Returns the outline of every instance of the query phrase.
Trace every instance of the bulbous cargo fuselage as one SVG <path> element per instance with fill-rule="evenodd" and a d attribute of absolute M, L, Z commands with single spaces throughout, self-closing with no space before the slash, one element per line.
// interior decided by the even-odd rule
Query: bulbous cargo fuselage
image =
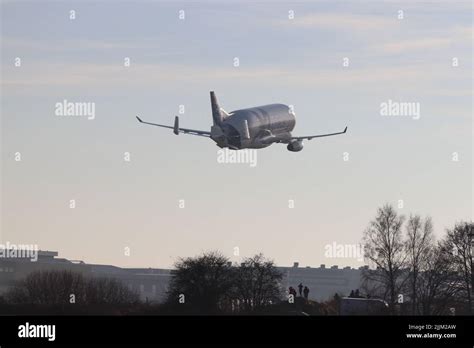
<path fill-rule="evenodd" d="M 261 148 L 266 147 L 276 142 L 288 142 L 291 137 L 291 131 L 294 129 L 296 121 L 294 114 L 289 106 L 282 104 L 270 104 L 246 109 L 236 110 L 228 114 L 221 124 L 221 128 L 226 138 L 220 143 L 215 140 L 219 146 L 226 146 L 237 149 L 250 148 Z"/>

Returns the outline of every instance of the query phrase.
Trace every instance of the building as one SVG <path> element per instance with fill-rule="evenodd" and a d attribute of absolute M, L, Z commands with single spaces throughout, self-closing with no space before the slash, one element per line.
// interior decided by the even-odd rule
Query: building
<path fill-rule="evenodd" d="M 82 261 L 76 261 L 58 257 L 58 252 L 52 251 L 38 251 L 37 260 L 33 261 L 26 257 L 0 257 L 0 294 L 5 292 L 14 285 L 16 281 L 20 280 L 33 271 L 46 270 L 68 270 L 82 273 L 84 276 L 97 277 L 106 277 L 118 279 L 131 289 L 139 293 L 141 300 L 152 302 L 160 302 L 164 300 L 171 275 L 171 269 L 145 268 L 122 268 L 110 265 L 87 264 Z M 334 266 L 327 268 L 323 264 L 318 268 L 305 267 L 301 269 L 296 261 L 293 267 L 277 267 L 283 274 L 281 285 L 282 291 L 287 291 L 290 285 L 296 288 L 301 283 L 310 289 L 309 298 L 318 301 L 329 299 L 336 293 L 346 297 L 351 291 L 360 287 L 361 269 L 354 269 L 349 267 L 341 268 Z"/>
<path fill-rule="evenodd" d="M 0 294 L 5 292 L 15 284 L 15 282 L 25 277 L 31 272 L 43 270 L 68 270 L 82 273 L 84 276 L 97 277 L 106 277 L 118 279 L 131 289 L 139 293 L 142 301 L 159 302 L 164 299 L 170 276 L 170 270 L 166 269 L 162 269 L 142 268 L 138 269 L 130 268 L 124 268 L 108 265 L 87 264 L 82 261 L 75 261 L 62 258 L 58 258 L 58 252 L 50 251 L 38 251 L 37 261 L 33 261 L 29 258 L 20 257 L 10 258 L 0 258 Z"/>
<path fill-rule="evenodd" d="M 300 267 L 296 261 L 292 267 L 277 267 L 283 273 L 282 286 L 287 290 L 291 286 L 298 291 L 298 285 L 301 283 L 309 288 L 309 299 L 319 301 L 323 301 L 333 297 L 337 293 L 342 296 L 346 296 L 350 294 L 351 290 L 359 289 L 361 286 L 361 272 L 362 268 L 356 269 L 349 267 L 340 268 L 335 266 L 328 268 L 323 264 L 318 268 L 308 267 Z"/>

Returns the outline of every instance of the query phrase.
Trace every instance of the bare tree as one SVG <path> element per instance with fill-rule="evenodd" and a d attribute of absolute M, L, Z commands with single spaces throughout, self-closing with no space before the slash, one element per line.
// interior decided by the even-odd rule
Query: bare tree
<path fill-rule="evenodd" d="M 473 272 L 473 242 L 474 224 L 472 223 L 462 222 L 464 223 L 457 223 L 453 229 L 447 230 L 447 234 L 443 242 L 443 249 L 446 262 L 448 262 L 455 266 L 455 271 L 459 276 L 459 284 L 462 292 L 467 303 L 469 313 L 472 313 L 474 279 Z"/>
<path fill-rule="evenodd" d="M 384 292 L 383 297 L 388 300 L 391 312 L 394 313 L 398 292 L 402 287 L 404 282 L 402 277 L 406 263 L 406 256 L 404 248 L 404 243 L 402 239 L 402 227 L 404 220 L 404 216 L 399 216 L 393 207 L 389 205 L 385 205 L 378 209 L 376 216 L 364 233 L 363 241 L 365 258 L 377 269 L 373 270 L 367 270 L 362 274 L 366 281 L 375 282 L 383 285 Z"/>
<path fill-rule="evenodd" d="M 214 314 L 222 311 L 227 303 L 232 286 L 233 271 L 228 259 L 218 252 L 207 252 L 200 256 L 181 259 L 176 263 L 169 286 L 167 303 L 176 308 L 181 308 L 193 313 L 208 314 Z"/>
<path fill-rule="evenodd" d="M 133 303 L 138 301 L 138 295 L 130 290 L 118 280 L 105 278 L 86 278 L 80 273 L 66 270 L 58 271 L 39 271 L 33 272 L 28 275 L 22 280 L 9 292 L 7 296 L 10 303 L 23 304 L 56 305 L 62 305 L 72 303 L 79 303 L 84 305 L 97 304 L 126 304 Z M 74 298 L 73 302 L 70 301 Z"/>
<path fill-rule="evenodd" d="M 116 279 L 110 278 L 93 278 L 88 280 L 85 286 L 85 297 L 88 304 L 109 304 L 113 305 L 130 304 L 134 304 L 139 302 L 139 295 L 135 292 L 127 288 L 123 283 Z"/>
<path fill-rule="evenodd" d="M 459 292 L 459 288 L 458 275 L 456 271 L 456 267 L 452 263 L 443 243 L 439 243 L 434 247 L 427 250 L 426 263 L 422 272 L 420 272 L 417 281 L 417 297 L 419 305 L 419 312 L 423 315 L 444 315 L 449 314 L 449 308 L 455 300 Z"/>
<path fill-rule="evenodd" d="M 251 258 L 245 259 L 235 273 L 235 296 L 247 311 L 253 311 L 271 303 L 275 303 L 281 299 L 280 287 L 279 283 L 282 279 L 282 275 L 275 266 L 274 262 L 270 260 L 266 260 L 262 254 L 258 254 Z"/>
<path fill-rule="evenodd" d="M 15 286 L 8 294 L 9 301 L 15 303 L 22 303 L 46 305 L 65 304 L 69 302 L 72 293 L 78 302 L 83 302 L 84 298 L 84 286 L 85 280 L 81 273 L 63 270 L 65 271 L 39 271 L 33 272 L 28 275 Z"/>
<path fill-rule="evenodd" d="M 418 284 L 420 275 L 423 272 L 428 270 L 428 263 L 433 256 L 431 252 L 434 247 L 433 240 L 433 227 L 431 218 L 427 217 L 423 221 L 419 215 L 409 216 L 406 227 L 407 237 L 405 245 L 407 257 L 407 265 L 409 269 L 409 277 L 410 297 L 412 308 L 412 314 L 417 314 L 418 312 L 417 302 L 418 298 Z"/>

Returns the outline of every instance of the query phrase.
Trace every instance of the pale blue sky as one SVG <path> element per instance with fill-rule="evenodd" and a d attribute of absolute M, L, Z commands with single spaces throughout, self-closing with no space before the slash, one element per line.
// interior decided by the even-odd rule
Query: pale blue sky
<path fill-rule="evenodd" d="M 336 264 L 357 266 L 361 263 L 353 259 L 325 259 L 323 246 L 334 242 L 342 244 L 359 243 L 364 229 L 380 205 L 404 200 L 403 214 L 416 213 L 432 215 L 437 236 L 457 221 L 472 219 L 472 135 L 472 6 L 470 1 L 394 2 L 365 1 L 271 2 L 245 3 L 195 2 L 8 2 L 2 1 L 2 230 L 0 242 L 38 244 L 41 249 L 57 250 L 67 258 L 126 266 L 168 267 L 180 256 L 191 256 L 213 248 L 238 261 L 232 252 L 237 245 L 243 257 L 262 252 L 282 266 L 297 261 L 302 265 Z M 137 124 L 135 114 L 153 122 L 171 123 L 181 103 L 187 108 L 180 121 L 183 127 L 208 130 L 211 123 L 209 90 L 215 90 L 222 106 L 226 111 L 275 102 L 294 104 L 297 119 L 294 135 L 330 132 L 350 127 L 345 136 L 308 141 L 301 153 L 290 153 L 280 144 L 258 151 L 258 167 L 216 163 L 216 144 L 203 138 L 181 135 L 177 137 L 169 131 Z M 54 104 L 63 100 L 96 102 L 96 119 L 56 117 Z M 388 99 L 421 103 L 421 119 L 380 116 L 380 104 Z M 122 161 L 125 150 L 131 153 L 131 163 Z M 77 209 L 69 209 L 69 199 L 77 199 Z M 186 209 L 178 209 L 178 199 L 186 199 Z M 344 56 L 351 60 L 348 69 L 341 66 Z M 131 67 L 123 67 L 124 57 L 131 57 Z M 187 13 L 184 21 L 177 19 L 181 8 Z M 20 163 L 13 161 L 17 150 L 23 155 Z M 240 57 L 240 68 L 233 67 L 233 57 Z M 22 67 L 14 67 L 15 56 L 22 59 Z M 398 9 L 404 9 L 404 20 L 397 20 Z M 76 20 L 69 20 L 69 10 L 76 10 Z M 288 20 L 288 10 L 295 10 L 295 20 Z M 452 162 L 452 152 L 459 152 L 459 162 Z M 295 200 L 295 209 L 288 209 L 288 199 Z M 131 247 L 131 257 L 124 256 L 124 247 Z M 457 56 L 460 65 L 452 68 L 452 58 Z M 343 162 L 343 152 L 349 152 L 349 162 Z"/>

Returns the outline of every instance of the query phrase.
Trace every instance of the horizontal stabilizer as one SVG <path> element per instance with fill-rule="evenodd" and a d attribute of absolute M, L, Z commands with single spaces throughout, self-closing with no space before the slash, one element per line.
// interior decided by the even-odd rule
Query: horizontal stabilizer
<path fill-rule="evenodd" d="M 175 121 L 173 126 L 159 124 L 147 122 L 136 116 L 137 120 L 141 123 L 156 126 L 165 128 L 172 129 L 174 134 L 178 135 L 180 133 L 195 135 L 199 136 L 210 137 L 210 132 L 206 131 L 197 130 L 184 128 L 180 128 L 179 125 L 179 120 L 178 116 L 175 117 Z"/>

